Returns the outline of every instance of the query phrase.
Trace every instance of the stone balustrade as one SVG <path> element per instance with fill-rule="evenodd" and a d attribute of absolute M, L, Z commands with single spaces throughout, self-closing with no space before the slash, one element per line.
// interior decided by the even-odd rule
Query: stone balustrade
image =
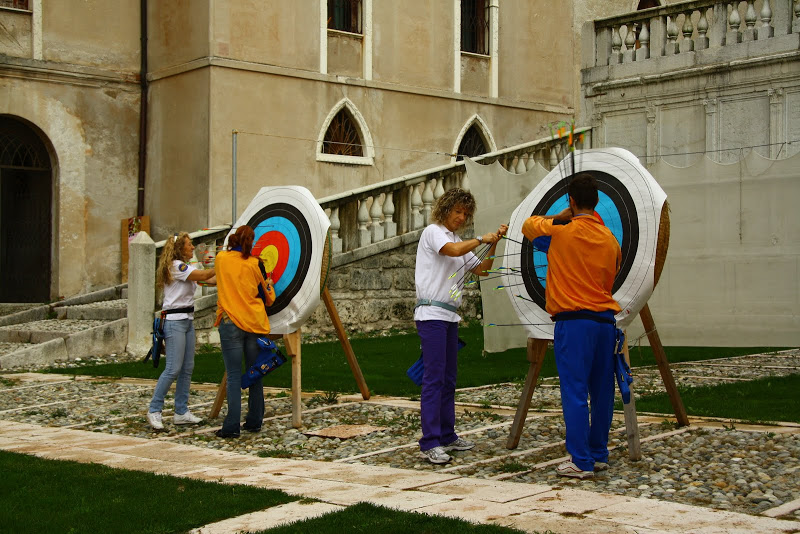
<path fill-rule="evenodd" d="M 434 202 L 447 190 L 456 186 L 469 190 L 469 184 L 463 161 L 456 161 L 450 164 L 319 199 L 320 205 L 330 217 L 333 254 L 337 254 L 376 244 L 394 237 L 424 228 L 430 221 L 430 215 Z M 566 134 L 538 140 L 478 156 L 474 160 L 486 165 L 497 161 L 509 172 L 518 174 L 526 172 L 537 163 L 550 170 L 568 153 L 568 138 Z M 591 148 L 591 128 L 579 128 L 574 131 L 577 148 Z"/>
<path fill-rule="evenodd" d="M 766 40 L 794 33 L 800 33 L 800 0 L 752 0 L 742 1 L 694 0 L 589 22 L 589 31 L 584 31 L 584 68 L 642 62 L 656 58 L 685 54 L 711 48 L 732 47 L 742 44 Z"/>

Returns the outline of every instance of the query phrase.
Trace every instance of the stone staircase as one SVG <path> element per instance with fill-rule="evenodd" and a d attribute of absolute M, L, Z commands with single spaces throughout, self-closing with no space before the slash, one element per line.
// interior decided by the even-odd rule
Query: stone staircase
<path fill-rule="evenodd" d="M 50 304 L 0 304 L 0 369 L 44 366 L 59 362 L 95 355 L 105 355 L 124 352 L 127 344 L 128 334 L 127 307 L 127 285 L 119 285 Z"/>

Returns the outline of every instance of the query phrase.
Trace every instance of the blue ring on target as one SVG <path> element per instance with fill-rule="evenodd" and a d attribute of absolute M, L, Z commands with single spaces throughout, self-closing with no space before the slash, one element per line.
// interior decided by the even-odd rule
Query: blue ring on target
<path fill-rule="evenodd" d="M 612 292 L 616 292 L 626 278 L 633 264 L 639 237 L 639 227 L 636 207 L 629 191 L 617 178 L 605 172 L 594 170 L 586 170 L 581 172 L 591 174 L 598 182 L 598 204 L 595 210 L 600 216 L 619 242 L 622 254 L 621 266 L 614 283 Z M 532 242 L 523 237 L 520 253 L 520 268 L 525 286 L 529 296 L 543 311 L 546 307 L 545 290 L 547 262 L 546 249 L 549 243 L 538 238 Z M 552 215 L 560 212 L 568 206 L 567 187 L 571 176 L 561 180 L 545 193 L 530 215 Z"/>
<path fill-rule="evenodd" d="M 289 305 L 294 297 L 300 290 L 306 277 L 308 276 L 312 258 L 312 237 L 309 225 L 302 213 L 295 207 L 286 203 L 274 203 L 266 206 L 257 212 L 246 224 L 255 230 L 254 244 L 258 242 L 258 238 L 271 231 L 278 231 L 283 235 L 289 245 L 289 259 L 280 280 L 275 286 L 276 294 L 276 300 L 271 306 L 267 307 L 267 313 L 269 317 L 280 312 Z M 256 229 L 260 227 L 264 230 L 259 233 Z"/>

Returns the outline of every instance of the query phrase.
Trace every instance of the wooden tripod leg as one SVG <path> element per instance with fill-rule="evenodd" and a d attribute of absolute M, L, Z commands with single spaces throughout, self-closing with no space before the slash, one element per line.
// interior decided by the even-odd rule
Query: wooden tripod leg
<path fill-rule="evenodd" d="M 652 315 L 646 303 L 640 312 L 640 317 L 645 330 L 665 387 L 670 399 L 679 426 L 689 426 L 689 421 L 682 400 L 676 386 L 664 349 L 657 331 L 655 325 Z"/>
<path fill-rule="evenodd" d="M 292 424 L 294 428 L 298 428 L 302 426 L 301 381 L 301 333 L 299 328 L 297 331 L 283 335 L 284 346 L 287 352 L 287 356 L 291 358 L 291 365 L 292 377 L 291 382 L 292 414 Z"/>
<path fill-rule="evenodd" d="M 328 288 L 326 287 L 322 293 L 322 297 L 336 332 L 338 338 L 343 348 L 348 363 L 364 400 L 370 399 L 370 393 L 365 381 L 359 365 L 344 328 Z"/>
<path fill-rule="evenodd" d="M 216 397 L 211 409 L 209 416 L 211 419 L 216 418 L 219 414 L 221 409 L 222 403 L 226 400 L 227 377 L 227 372 L 225 372 L 221 381 L 220 385 L 218 387 Z"/>
<path fill-rule="evenodd" d="M 522 433 L 527 414 L 543 362 L 549 340 L 528 338 L 527 347 L 527 358 L 530 364 L 516 413 L 506 445 L 506 449 L 513 449 L 517 447 Z"/>
<path fill-rule="evenodd" d="M 642 459 L 641 451 L 639 430 L 638 425 L 638 420 L 635 405 L 635 395 L 631 387 L 630 398 L 630 402 L 623 405 L 627 441 L 628 445 L 629 457 L 632 461 L 638 461 Z M 623 352 L 627 363 L 630 367 L 629 347 L 627 341 L 627 332 L 623 347 Z"/>

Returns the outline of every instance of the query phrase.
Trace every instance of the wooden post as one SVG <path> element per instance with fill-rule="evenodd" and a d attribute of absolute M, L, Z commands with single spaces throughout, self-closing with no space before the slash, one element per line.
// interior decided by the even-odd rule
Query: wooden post
<path fill-rule="evenodd" d="M 527 347 L 527 358 L 530 364 L 525 383 L 506 446 L 507 449 L 513 449 L 517 447 L 522 433 L 527 414 L 546 352 L 548 340 L 540 339 L 528 338 Z"/>
<path fill-rule="evenodd" d="M 291 380 L 292 398 L 292 423 L 293 427 L 298 428 L 302 426 L 301 382 L 301 332 L 298 327 L 298 331 L 283 335 L 283 340 L 287 353 L 287 357 L 291 357 L 291 366 L 292 376 Z"/>
<path fill-rule="evenodd" d="M 221 381 L 220 385 L 218 387 L 217 392 L 209 417 L 212 419 L 217 417 L 220 413 L 222 404 L 226 398 L 227 376 L 227 372 L 225 372 Z"/>
<path fill-rule="evenodd" d="M 639 314 L 645 330 L 665 387 L 670 399 L 679 426 L 685 426 L 689 425 L 688 418 L 679 393 L 676 386 L 664 349 L 654 323 L 648 304 L 645 304 Z"/>
<path fill-rule="evenodd" d="M 322 293 L 322 297 L 336 332 L 338 338 L 344 350 L 347 360 L 360 391 L 363 399 L 367 401 L 370 397 L 370 393 L 363 376 L 353 350 L 346 333 L 328 288 L 326 287 Z"/>
<path fill-rule="evenodd" d="M 627 404 L 623 403 L 623 407 L 629 456 L 632 461 L 640 461 L 642 456 L 641 453 L 640 438 L 638 424 L 638 420 L 635 407 L 635 395 L 631 387 L 630 398 L 630 402 Z M 627 333 L 626 331 L 623 347 L 623 351 L 626 361 L 630 367 L 629 347 L 627 340 Z"/>

